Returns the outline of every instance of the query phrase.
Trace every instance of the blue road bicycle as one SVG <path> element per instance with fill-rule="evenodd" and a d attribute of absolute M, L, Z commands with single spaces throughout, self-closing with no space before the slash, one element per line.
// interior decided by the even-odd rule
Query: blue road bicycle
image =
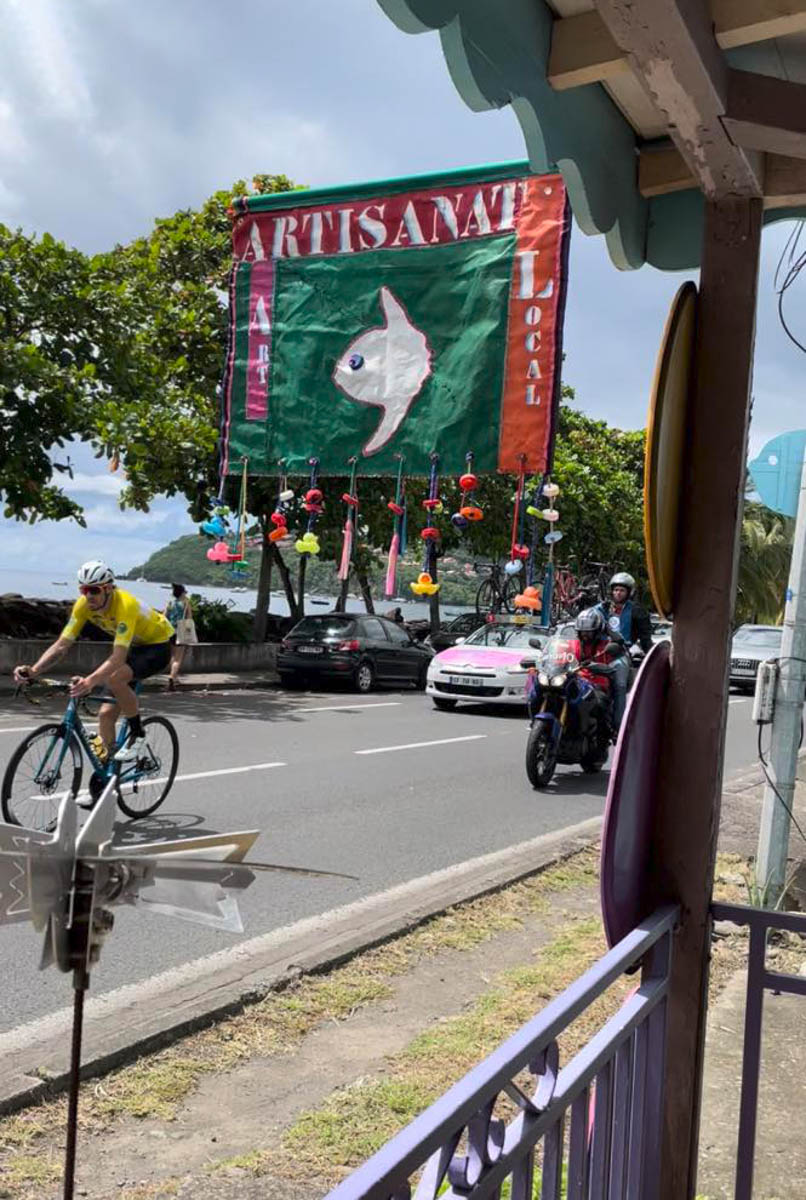
<path fill-rule="evenodd" d="M 178 764 L 179 748 L 176 730 L 166 718 L 156 715 L 144 718 L 145 751 L 135 762 L 116 763 L 113 758 L 128 737 L 128 721 L 124 718 L 119 723 L 115 742 L 107 759 L 98 758 L 92 735 L 82 720 L 80 709 L 89 715 L 98 715 L 95 706 L 114 699 L 108 696 L 90 696 L 80 699 L 70 698 L 61 722 L 50 722 L 33 729 L 18 745 L 7 766 L 0 791 L 3 816 L 6 822 L 40 830 L 54 828 L 61 796 L 68 790 L 80 806 L 91 808 L 113 776 L 116 780 L 118 806 L 126 816 L 135 819 L 152 814 L 165 799 L 174 781 Z M 52 690 L 69 691 L 69 684 L 51 680 L 38 680 L 42 685 Z M 91 769 L 86 793 L 81 793 L 84 755 Z"/>

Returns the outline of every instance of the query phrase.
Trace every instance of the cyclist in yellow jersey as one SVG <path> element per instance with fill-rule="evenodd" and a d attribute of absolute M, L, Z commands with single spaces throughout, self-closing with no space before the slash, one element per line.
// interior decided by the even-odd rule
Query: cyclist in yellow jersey
<path fill-rule="evenodd" d="M 162 671 L 169 665 L 174 629 L 163 614 L 143 604 L 128 592 L 117 588 L 112 570 L 102 562 L 95 560 L 82 565 L 78 572 L 79 596 L 74 605 L 68 622 L 58 639 L 31 666 L 23 665 L 15 668 L 14 677 L 19 684 L 34 678 L 66 653 L 88 621 L 113 637 L 113 648 L 109 657 L 88 676 L 73 678 L 70 695 L 78 697 L 84 695 L 103 682 L 115 698 L 115 703 L 104 704 L 99 711 L 99 734 L 107 750 L 114 743 L 116 718 L 122 712 L 129 722 L 129 739 L 115 757 L 119 762 L 137 759 L 143 753 L 144 739 L 137 696 L 130 684 Z"/>

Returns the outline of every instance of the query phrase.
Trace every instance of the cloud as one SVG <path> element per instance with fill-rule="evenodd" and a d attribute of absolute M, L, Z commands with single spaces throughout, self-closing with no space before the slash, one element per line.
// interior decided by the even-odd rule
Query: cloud
<path fill-rule="evenodd" d="M 99 495 L 118 496 L 125 485 L 125 481 L 121 476 L 106 472 L 96 475 L 74 471 L 72 480 L 67 476 L 62 476 L 64 490 L 78 499 L 85 495 Z"/>

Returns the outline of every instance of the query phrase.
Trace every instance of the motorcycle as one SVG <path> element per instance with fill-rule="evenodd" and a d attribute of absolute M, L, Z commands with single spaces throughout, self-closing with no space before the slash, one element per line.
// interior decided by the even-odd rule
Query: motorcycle
<path fill-rule="evenodd" d="M 530 730 L 526 751 L 526 772 L 533 789 L 544 788 L 550 783 L 558 763 L 579 764 L 586 773 L 599 772 L 607 760 L 613 731 L 609 678 L 614 672 L 612 665 L 589 662 L 581 664 L 577 656 L 578 643 L 574 640 L 555 635 L 546 643 L 539 660 L 522 658 L 520 666 L 530 672 L 527 678 L 527 695 L 530 717 Z M 540 648 L 540 643 L 535 639 L 529 642 L 535 649 Z"/>

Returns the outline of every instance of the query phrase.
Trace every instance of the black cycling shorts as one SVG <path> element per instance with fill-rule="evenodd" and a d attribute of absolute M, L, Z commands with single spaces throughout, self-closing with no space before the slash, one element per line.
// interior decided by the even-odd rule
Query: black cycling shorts
<path fill-rule="evenodd" d="M 140 681 L 152 675 L 161 673 L 170 663 L 173 638 L 163 643 L 147 644 L 131 647 L 126 660 L 128 666 L 132 669 L 133 675 L 132 682 Z"/>

